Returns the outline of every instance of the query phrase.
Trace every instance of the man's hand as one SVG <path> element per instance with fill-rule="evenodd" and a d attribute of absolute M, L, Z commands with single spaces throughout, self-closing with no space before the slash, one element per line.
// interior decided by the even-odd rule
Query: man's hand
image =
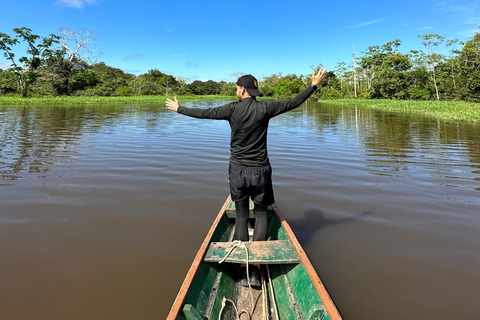
<path fill-rule="evenodd" d="M 318 74 L 315 74 L 315 70 L 312 71 L 312 84 L 318 86 L 321 84 L 324 79 L 326 75 L 326 68 L 321 68 L 323 69 L 320 69 Z"/>
<path fill-rule="evenodd" d="M 177 112 L 179 106 L 180 106 L 179 102 L 175 95 L 174 100 L 168 99 L 166 101 L 167 108 L 176 112 Z"/>

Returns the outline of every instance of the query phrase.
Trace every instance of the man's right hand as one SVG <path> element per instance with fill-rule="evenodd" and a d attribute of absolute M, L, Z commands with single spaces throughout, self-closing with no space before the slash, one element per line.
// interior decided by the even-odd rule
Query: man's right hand
<path fill-rule="evenodd" d="M 323 68 L 319 70 L 318 74 L 315 74 L 315 70 L 312 71 L 312 84 L 318 86 L 321 84 L 324 79 L 326 75 L 326 68 Z"/>

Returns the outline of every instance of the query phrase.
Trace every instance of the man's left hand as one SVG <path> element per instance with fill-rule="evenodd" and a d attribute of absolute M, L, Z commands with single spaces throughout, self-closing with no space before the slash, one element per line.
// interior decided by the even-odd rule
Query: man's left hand
<path fill-rule="evenodd" d="M 167 108 L 176 112 L 177 112 L 179 105 L 180 107 L 179 102 L 175 95 L 174 100 L 168 99 L 166 101 Z"/>

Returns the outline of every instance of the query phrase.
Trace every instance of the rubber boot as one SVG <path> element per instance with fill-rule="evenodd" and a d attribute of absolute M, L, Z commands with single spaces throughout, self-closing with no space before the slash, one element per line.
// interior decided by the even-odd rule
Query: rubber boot
<path fill-rule="evenodd" d="M 248 287 L 248 281 L 247 276 L 246 269 L 245 267 L 241 267 L 240 270 L 240 279 L 239 281 L 241 286 Z"/>
<path fill-rule="evenodd" d="M 250 285 L 253 287 L 261 287 L 261 281 L 260 272 L 259 268 L 255 266 L 251 266 L 249 269 L 250 277 Z"/>

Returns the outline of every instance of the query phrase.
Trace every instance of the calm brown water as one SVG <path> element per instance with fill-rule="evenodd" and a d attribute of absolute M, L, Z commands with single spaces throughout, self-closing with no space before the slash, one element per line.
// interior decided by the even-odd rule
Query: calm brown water
<path fill-rule="evenodd" d="M 38 107 L 0 106 L 0 320 L 165 319 L 195 254 L 229 192 L 226 176 L 229 153 L 229 128 L 227 122 L 192 119 L 170 112 L 160 105 L 120 106 L 44 106 Z M 412 115 L 309 103 L 309 105 L 274 119 L 270 126 L 269 144 L 277 203 L 303 245 L 345 320 L 424 319 L 480 319 L 480 126 L 472 124 L 450 124 Z M 210 101 L 198 105 L 210 106 Z"/>

